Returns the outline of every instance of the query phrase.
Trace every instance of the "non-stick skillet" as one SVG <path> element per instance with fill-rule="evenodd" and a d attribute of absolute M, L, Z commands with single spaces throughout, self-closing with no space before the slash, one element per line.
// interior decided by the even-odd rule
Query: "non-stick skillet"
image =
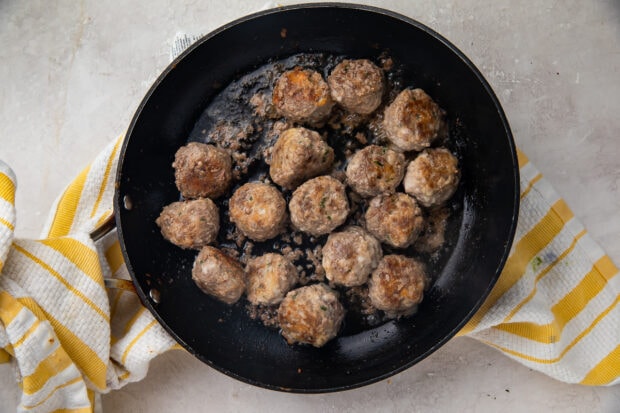
<path fill-rule="evenodd" d="M 366 6 L 339 4 L 310 4 L 268 10 L 237 20 L 205 36 L 174 61 L 157 80 L 135 113 L 122 149 L 115 198 L 115 216 L 123 254 L 140 299 L 172 336 L 194 356 L 226 374 L 257 386 L 293 392 L 318 392 L 337 391 L 361 386 L 386 378 L 422 360 L 456 334 L 480 306 L 497 280 L 510 248 L 516 225 L 519 187 L 516 153 L 507 120 L 493 91 L 473 64 L 447 40 L 418 22 L 391 12 Z M 190 272 L 196 251 L 184 251 L 163 240 L 154 221 L 164 205 L 179 199 L 171 166 L 176 150 L 185 143 L 204 110 L 225 85 L 267 62 L 304 52 L 317 52 L 374 59 L 386 52 L 402 66 L 404 83 L 425 89 L 448 113 L 462 168 L 462 182 L 448 240 L 449 248 L 417 314 L 339 336 L 320 349 L 307 346 L 289 346 L 277 332 L 248 317 L 243 305 L 227 306 L 201 293 L 191 281 Z"/>

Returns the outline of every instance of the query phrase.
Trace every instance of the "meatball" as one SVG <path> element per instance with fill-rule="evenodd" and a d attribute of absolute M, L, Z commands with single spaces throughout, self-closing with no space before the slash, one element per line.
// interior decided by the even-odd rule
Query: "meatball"
<path fill-rule="evenodd" d="M 239 300 L 245 289 L 244 276 L 244 270 L 237 261 L 222 252 L 216 248 L 209 246 L 205 246 L 196 257 L 194 263 L 192 271 L 192 278 L 198 287 L 205 293 L 227 304 L 232 304 Z"/>
<path fill-rule="evenodd" d="M 330 234 L 325 245 L 322 250 L 323 254 L 322 260 L 322 264 L 325 270 L 327 279 L 336 284 L 348 287 L 358 286 L 363 284 L 367 281 L 370 274 L 376 267 L 382 255 L 382 250 L 379 241 L 360 227 L 352 226 L 341 232 Z"/>
<path fill-rule="evenodd" d="M 291 121 L 313 125 L 321 125 L 328 117 L 334 104 L 327 84 L 323 79 L 320 73 L 313 70 L 296 67 L 294 69 L 283 73 L 278 79 L 274 87 L 272 98 L 273 103 L 279 113 Z"/>
<path fill-rule="evenodd" d="M 249 260 L 246 266 L 246 291 L 248 300 L 253 304 L 258 305 L 272 305 L 280 303 L 287 292 L 295 285 L 298 280 L 298 275 L 296 267 L 287 259 L 280 254 L 272 253 L 268 253 L 263 255 Z"/>
<path fill-rule="evenodd" d="M 444 111 L 421 89 L 404 89 L 385 110 L 383 125 L 388 139 L 396 146 L 404 151 L 414 150 L 419 151 L 430 146 L 445 126 L 444 121 Z"/>
<path fill-rule="evenodd" d="M 177 151 L 172 165 L 175 170 L 175 182 L 178 189 L 185 198 L 196 198 L 203 197 L 216 198 L 222 196 L 228 189 L 232 180 L 232 163 L 230 155 L 224 150 L 215 146 L 196 142 L 191 142 Z"/>
<path fill-rule="evenodd" d="M 375 196 L 387 192 L 393 192 L 400 183 L 403 178 L 405 171 L 405 158 L 403 154 L 384 147 L 374 145 L 370 145 L 355 153 L 348 163 L 346 170 L 347 182 L 357 193 L 365 197 Z"/>
<path fill-rule="evenodd" d="M 446 201 L 453 195 L 457 188 L 460 178 L 460 174 L 457 158 L 444 148 L 439 148 L 435 149 L 427 149 L 420 154 L 408 165 L 404 181 L 404 188 L 407 193 L 415 197 L 423 206 L 428 207 L 441 204 Z"/>
<path fill-rule="evenodd" d="M 422 263 L 414 259 L 401 255 L 385 255 L 369 279 L 369 297 L 373 306 L 385 312 L 387 316 L 392 318 L 414 314 L 418 304 L 422 301 L 426 280 L 425 268 Z"/>
<path fill-rule="evenodd" d="M 422 211 L 414 199 L 403 193 L 395 193 L 390 195 L 381 195 L 376 197 L 371 200 L 365 213 L 366 227 L 368 231 L 381 241 L 396 248 L 404 248 L 412 244 L 417 238 L 424 226 L 424 221 Z"/>
<path fill-rule="evenodd" d="M 329 233 L 337 227 L 344 223 L 349 212 L 349 205 L 344 184 L 330 176 L 321 176 L 305 182 L 294 191 L 291 199 L 289 205 L 292 223 L 295 228 L 315 236 Z"/>
<path fill-rule="evenodd" d="M 321 137 L 317 132 L 303 128 L 292 128 L 284 131 L 273 146 L 270 168 L 270 174 L 272 181 L 286 189 L 294 189 L 305 180 L 327 172 L 331 167 L 334 160 L 334 151 Z"/>
<path fill-rule="evenodd" d="M 357 60 L 344 60 L 335 67 L 328 79 L 332 98 L 348 111 L 364 115 L 372 113 L 381 103 L 384 90 L 384 78 L 383 71 L 377 66 L 367 59 L 361 59 Z"/>
<path fill-rule="evenodd" d="M 306 343 L 319 348 L 337 335 L 344 317 L 345 311 L 338 299 L 338 293 L 324 284 L 314 284 L 290 291 L 283 300 L 278 310 L 278 319 L 283 336 L 289 344 L 300 343 Z"/>
<path fill-rule="evenodd" d="M 155 222 L 159 227 L 164 238 L 174 244 L 182 248 L 199 249 L 208 244 L 213 243 L 216 239 L 220 228 L 219 211 L 214 202 L 206 198 L 179 202 L 175 202 L 164 207 L 161 213 Z"/>
<path fill-rule="evenodd" d="M 263 241 L 274 237 L 283 231 L 287 220 L 286 203 L 282 195 L 274 186 L 260 182 L 250 182 L 239 187 L 234 193 L 229 202 L 229 212 L 231 220 L 243 234 L 256 241 Z"/>

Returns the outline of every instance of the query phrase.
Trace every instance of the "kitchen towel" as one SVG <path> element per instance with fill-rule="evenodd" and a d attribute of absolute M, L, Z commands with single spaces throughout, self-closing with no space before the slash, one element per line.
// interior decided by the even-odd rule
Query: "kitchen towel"
<path fill-rule="evenodd" d="M 22 392 L 19 411 L 49 412 L 58 409 L 65 411 L 92 411 L 96 393 L 104 393 L 145 377 L 150 359 L 170 349 L 180 348 L 140 303 L 135 293 L 124 290 L 105 290 L 104 278 L 129 278 L 123 262 L 118 241 L 113 232 L 94 244 L 89 235 L 111 216 L 115 174 L 121 138 L 106 148 L 69 186 L 56 203 L 40 240 L 14 239 L 13 234 L 15 223 L 14 195 L 16 187 L 15 176 L 5 163 L 0 162 L 0 361 L 13 361 Z"/>

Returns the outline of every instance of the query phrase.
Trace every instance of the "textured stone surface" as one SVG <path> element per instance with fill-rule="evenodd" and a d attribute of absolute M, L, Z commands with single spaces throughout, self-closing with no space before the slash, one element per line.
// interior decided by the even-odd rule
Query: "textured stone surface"
<path fill-rule="evenodd" d="M 37 237 L 51 205 L 62 189 L 110 140 L 123 133 L 145 92 L 169 61 L 169 50 L 176 32 L 206 33 L 228 21 L 276 3 L 261 1 L 126 1 L 116 8 L 105 2 L 90 0 L 75 1 L 2 0 L 0 6 L 0 155 L 17 173 L 18 237 Z M 620 263 L 620 98 L 620 3 L 616 1 L 524 1 L 501 2 L 476 0 L 417 2 L 396 1 L 366 2 L 408 15 L 440 32 L 470 57 L 494 88 L 508 116 L 517 143 L 546 176 L 616 263 Z M 111 412 L 211 411 L 398 411 L 523 412 L 532 410 L 566 412 L 616 412 L 620 403 L 620 388 L 590 388 L 559 383 L 531 370 L 468 338 L 455 339 L 412 369 L 373 385 L 337 394 L 302 396 L 265 391 L 230 379 L 180 351 L 157 358 L 145 380 L 103 397 L 105 410 Z M 14 412 L 18 393 L 10 366 L 0 364 L 0 412 Z"/>

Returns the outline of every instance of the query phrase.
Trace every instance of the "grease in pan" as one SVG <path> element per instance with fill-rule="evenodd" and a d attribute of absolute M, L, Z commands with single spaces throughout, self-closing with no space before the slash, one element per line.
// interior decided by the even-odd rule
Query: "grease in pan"
<path fill-rule="evenodd" d="M 310 344 L 319 348 L 338 334 L 346 311 L 357 313 L 372 321 L 414 315 L 429 282 L 425 263 L 443 247 L 445 224 L 428 225 L 430 216 L 448 218 L 437 213 L 456 191 L 460 175 L 457 158 L 445 148 L 426 149 L 450 143 L 443 110 L 421 88 L 398 90 L 395 84 L 392 59 L 382 58 L 384 69 L 367 59 L 348 59 L 337 56 L 302 55 L 264 67 L 235 81 L 226 90 L 258 84 L 265 85 L 240 104 L 253 109 L 252 116 L 216 121 L 215 126 L 203 130 L 204 143 L 191 142 L 178 150 L 174 165 L 177 186 L 184 199 L 174 205 L 195 203 L 212 192 L 214 200 L 223 195 L 223 220 L 234 225 L 235 245 L 210 239 L 208 243 L 221 248 L 222 254 L 212 246 L 204 247 L 194 262 L 194 279 L 203 292 L 230 305 L 242 297 L 238 271 L 228 271 L 231 262 L 245 266 L 244 282 L 249 300 L 248 315 L 263 320 L 266 326 L 280 328 L 288 343 Z M 174 239 L 186 240 L 188 229 L 179 227 L 175 233 L 158 218 L 163 236 L 180 247 L 187 247 Z M 202 214 L 200 223 L 211 230 L 219 221 L 219 216 L 205 218 Z M 314 248 L 311 254 L 295 246 L 303 235 Z M 275 251 L 256 255 L 251 250 L 256 242 Z M 435 243 L 419 242 L 417 248 L 408 248 L 418 240 L 433 239 Z M 236 172 L 231 190 L 227 191 L 233 167 Z M 188 182 L 202 191 L 187 192 Z M 255 266 L 262 259 L 273 267 Z M 184 217 L 179 207 L 179 220 L 190 221 L 190 217 Z M 329 243 L 328 255 L 322 256 L 322 248 Z M 272 298 L 260 302 L 255 298 L 260 295 Z M 309 277 L 298 278 L 298 272 L 310 273 Z M 199 249 L 204 242 L 188 243 Z M 247 126 L 239 133 L 236 123 Z M 347 149 L 335 152 L 331 145 Z"/>

